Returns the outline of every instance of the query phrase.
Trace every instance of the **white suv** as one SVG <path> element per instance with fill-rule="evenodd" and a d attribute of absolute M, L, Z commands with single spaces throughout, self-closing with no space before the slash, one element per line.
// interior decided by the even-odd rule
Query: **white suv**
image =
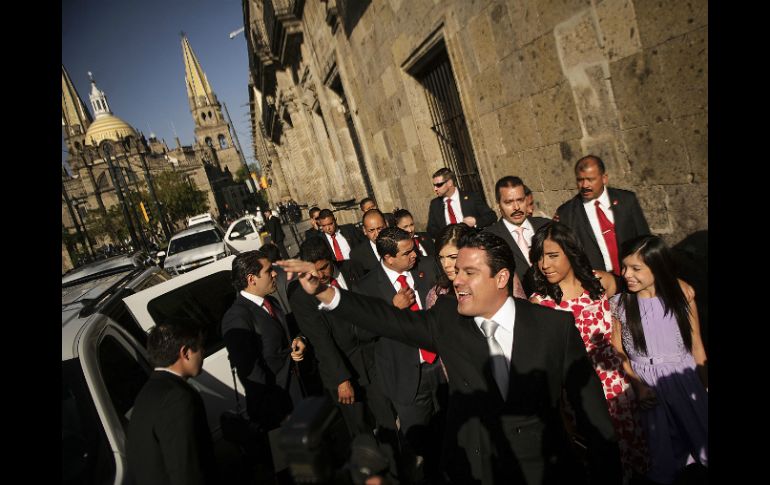
<path fill-rule="evenodd" d="M 126 480 L 126 460 L 125 449 L 126 431 L 136 396 L 153 371 L 146 352 L 147 332 L 161 319 L 167 316 L 180 316 L 193 319 L 207 330 L 202 374 L 188 381 L 203 397 L 223 483 L 242 483 L 242 460 L 237 448 L 222 439 L 219 418 L 222 413 L 235 407 L 235 394 L 226 350 L 219 328 L 222 316 L 235 299 L 235 291 L 230 283 L 232 256 L 172 279 L 160 268 L 134 268 L 126 265 L 122 271 L 111 270 L 103 276 L 91 274 L 88 278 L 62 283 L 62 475 L 64 484 L 97 483 L 123 484 Z M 241 403 L 245 401 L 242 384 L 238 382 Z"/>
<path fill-rule="evenodd" d="M 199 267 L 226 257 L 230 254 L 230 250 L 224 241 L 224 232 L 219 225 L 212 223 L 201 223 L 193 226 L 176 234 L 170 239 L 167 251 L 159 253 L 159 256 L 166 256 L 162 266 L 172 275 L 178 275 Z"/>

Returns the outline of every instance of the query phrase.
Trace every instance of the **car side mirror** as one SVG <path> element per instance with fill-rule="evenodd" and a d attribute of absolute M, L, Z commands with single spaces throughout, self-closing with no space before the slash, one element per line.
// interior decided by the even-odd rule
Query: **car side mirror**
<path fill-rule="evenodd" d="M 240 233 L 236 231 L 232 231 L 234 232 L 231 232 L 229 237 L 232 241 L 232 239 L 237 239 L 242 237 Z"/>

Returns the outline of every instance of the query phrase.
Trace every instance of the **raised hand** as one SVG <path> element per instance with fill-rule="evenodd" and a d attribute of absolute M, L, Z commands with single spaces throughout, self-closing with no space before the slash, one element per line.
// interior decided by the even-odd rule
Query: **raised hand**
<path fill-rule="evenodd" d="M 395 307 L 402 309 L 409 308 L 415 301 L 415 295 L 414 291 L 410 288 L 405 288 L 401 287 L 393 298 L 392 302 Z"/>

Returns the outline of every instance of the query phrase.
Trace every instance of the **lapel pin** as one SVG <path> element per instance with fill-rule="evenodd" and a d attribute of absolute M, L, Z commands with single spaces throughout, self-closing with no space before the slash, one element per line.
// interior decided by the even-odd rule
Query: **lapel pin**
<path fill-rule="evenodd" d="M 619 202 L 617 201 L 619 200 L 613 200 L 612 203 L 613 206 L 617 206 Z"/>
<path fill-rule="evenodd" d="M 424 276 L 424 272 L 419 272 L 418 276 L 419 278 L 423 278 Z"/>

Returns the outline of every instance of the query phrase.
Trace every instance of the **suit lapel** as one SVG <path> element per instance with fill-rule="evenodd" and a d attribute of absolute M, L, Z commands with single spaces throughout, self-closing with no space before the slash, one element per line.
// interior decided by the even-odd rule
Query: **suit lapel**
<path fill-rule="evenodd" d="M 467 194 L 463 192 L 459 192 L 459 196 L 463 217 L 471 216 L 475 217 L 475 213 L 474 208 L 472 202 Z"/>
<path fill-rule="evenodd" d="M 576 229 L 585 233 L 587 233 L 588 237 L 596 244 L 598 249 L 598 242 L 594 234 L 589 220 L 587 216 L 585 208 L 583 204 L 582 199 L 579 194 L 575 198 L 575 205 L 577 214 L 576 220 L 580 220 L 580 223 L 576 224 Z"/>
<path fill-rule="evenodd" d="M 396 290 L 382 267 L 379 263 L 377 267 L 378 275 L 378 287 L 381 294 L 384 299 L 390 303 L 392 299 L 396 294 Z"/>
<path fill-rule="evenodd" d="M 411 271 L 412 276 L 415 283 L 415 289 L 417 290 L 420 300 L 421 308 L 424 309 L 426 308 L 426 304 L 425 299 L 430 288 L 428 285 L 428 279 L 424 273 L 416 266 Z"/>

